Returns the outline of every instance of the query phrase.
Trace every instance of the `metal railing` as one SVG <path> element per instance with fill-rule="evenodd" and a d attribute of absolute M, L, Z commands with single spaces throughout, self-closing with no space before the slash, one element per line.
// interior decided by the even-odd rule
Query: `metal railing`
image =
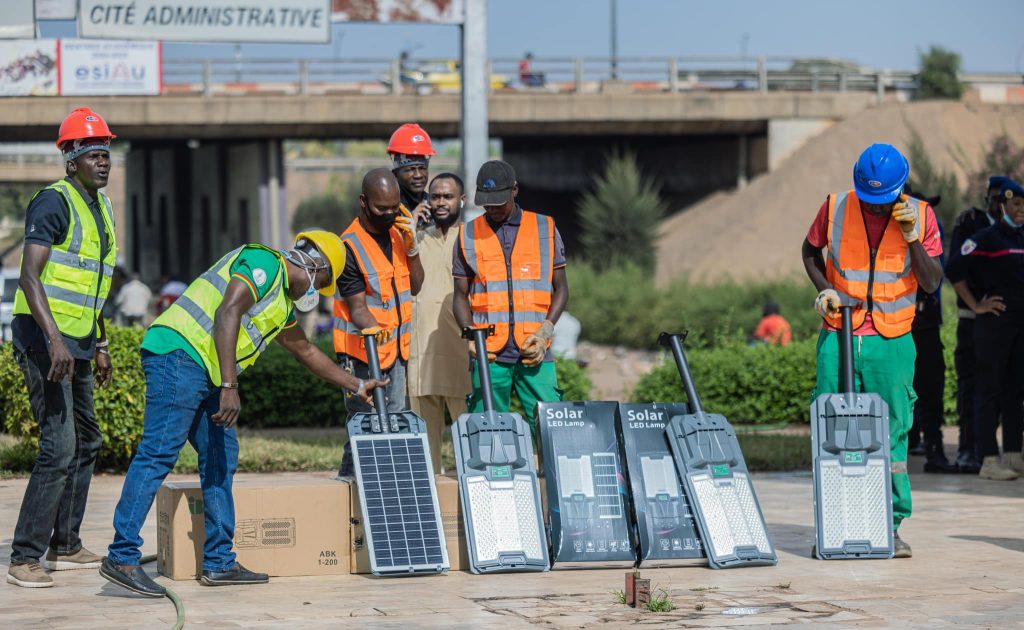
<path fill-rule="evenodd" d="M 612 59 L 607 57 L 569 57 L 533 58 L 529 65 L 529 77 L 521 76 L 518 58 L 496 58 L 489 60 L 491 92 L 597 93 L 625 85 L 625 90 L 673 92 L 719 90 L 769 92 L 788 91 L 817 92 L 875 92 L 880 98 L 888 91 L 916 91 L 916 76 L 914 71 L 875 70 L 840 61 L 789 57 L 691 57 L 621 57 L 615 60 L 617 80 L 612 80 Z M 459 93 L 461 84 L 458 61 L 450 59 L 391 59 L 387 58 L 301 59 L 235 59 L 164 59 L 164 93 L 240 94 L 275 93 L 304 95 L 338 93 L 385 94 L 420 93 Z M 1020 75 L 963 75 L 962 80 L 975 85 L 988 83 L 1021 84 Z"/>

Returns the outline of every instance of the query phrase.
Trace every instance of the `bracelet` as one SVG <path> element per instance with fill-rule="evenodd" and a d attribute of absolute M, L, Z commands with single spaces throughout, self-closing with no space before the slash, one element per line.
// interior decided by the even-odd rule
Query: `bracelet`
<path fill-rule="evenodd" d="M 238 382 L 222 382 L 220 387 L 223 389 L 229 389 L 238 390 L 239 386 Z"/>
<path fill-rule="evenodd" d="M 104 347 L 97 347 L 96 352 L 110 356 L 109 355 L 109 350 Z"/>
<path fill-rule="evenodd" d="M 96 348 L 107 348 L 109 345 L 109 340 L 104 340 L 104 341 L 96 343 Z"/>
<path fill-rule="evenodd" d="M 365 394 L 365 380 L 361 379 L 360 378 L 356 389 L 351 393 L 361 396 Z"/>

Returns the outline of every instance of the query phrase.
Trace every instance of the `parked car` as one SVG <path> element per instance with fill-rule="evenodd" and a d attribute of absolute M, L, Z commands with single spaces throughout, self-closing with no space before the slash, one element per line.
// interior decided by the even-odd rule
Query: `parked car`
<path fill-rule="evenodd" d="M 0 270 L 0 341 L 5 342 L 11 342 L 11 327 L 13 316 L 13 311 L 15 294 L 18 286 L 19 275 L 17 269 L 6 268 Z"/>

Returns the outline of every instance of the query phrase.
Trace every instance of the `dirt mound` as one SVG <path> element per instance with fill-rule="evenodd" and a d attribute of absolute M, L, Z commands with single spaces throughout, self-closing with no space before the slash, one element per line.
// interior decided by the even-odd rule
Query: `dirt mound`
<path fill-rule="evenodd" d="M 663 281 L 683 274 L 701 282 L 728 276 L 738 279 L 769 279 L 804 273 L 799 250 L 814 215 L 828 193 L 851 188 L 851 168 L 860 152 L 872 142 L 888 142 L 905 152 L 912 128 L 919 133 L 936 166 L 953 170 L 964 184 L 966 178 L 964 160 L 969 171 L 978 167 L 986 144 L 995 136 L 1005 133 L 1016 139 L 1024 137 L 1024 106 L 984 105 L 955 102 L 928 102 L 886 105 L 868 109 L 825 130 L 788 158 L 776 171 L 761 175 L 742 191 L 714 194 L 663 222 L 658 257 L 658 280 Z"/>

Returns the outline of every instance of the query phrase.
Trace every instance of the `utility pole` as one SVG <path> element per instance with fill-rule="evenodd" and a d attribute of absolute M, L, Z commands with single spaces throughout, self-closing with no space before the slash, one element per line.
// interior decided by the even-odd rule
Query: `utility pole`
<path fill-rule="evenodd" d="M 462 151 L 461 159 L 463 175 L 469 191 L 475 190 L 475 178 L 480 167 L 488 158 L 489 139 L 487 101 L 489 82 L 486 37 L 486 0 L 465 0 L 465 12 L 462 26 L 461 75 L 461 129 Z M 463 212 L 463 220 L 468 221 L 478 216 L 480 211 Z M 473 195 L 469 194 L 471 206 L 471 211 Z"/>
<path fill-rule="evenodd" d="M 617 0 L 610 0 L 610 48 L 611 58 L 610 62 L 611 76 L 612 81 L 618 79 L 618 58 L 617 23 Z"/>

